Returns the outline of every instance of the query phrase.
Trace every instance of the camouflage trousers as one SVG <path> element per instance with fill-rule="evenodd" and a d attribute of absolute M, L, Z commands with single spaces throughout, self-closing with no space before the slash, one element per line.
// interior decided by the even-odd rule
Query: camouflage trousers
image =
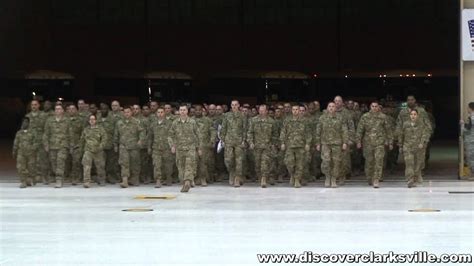
<path fill-rule="evenodd" d="M 344 151 L 342 151 L 342 174 L 341 178 L 344 179 L 347 175 L 351 174 L 352 170 L 351 150 L 352 148 L 353 150 L 353 145 L 348 145 L 347 149 Z"/>
<path fill-rule="evenodd" d="M 368 180 L 373 181 L 382 179 L 385 153 L 385 145 L 380 145 L 376 146 L 365 144 L 363 148 L 363 155 L 365 159 L 365 174 Z"/>
<path fill-rule="evenodd" d="M 65 147 L 61 149 L 50 149 L 49 152 L 49 157 L 50 165 L 51 169 L 55 176 L 57 182 L 59 180 L 63 181 L 65 170 L 66 159 L 67 157 L 68 151 Z"/>
<path fill-rule="evenodd" d="M 214 153 L 213 152 L 212 148 L 204 147 L 200 149 L 202 153 L 198 158 L 197 172 L 197 176 L 199 180 L 203 180 L 210 181 L 211 177 L 210 168 L 209 166 L 212 159 L 214 159 L 210 156 Z"/>
<path fill-rule="evenodd" d="M 255 179 L 256 174 L 255 171 L 255 160 L 254 153 L 247 149 L 244 149 L 243 171 L 243 178 L 248 177 L 252 180 Z"/>
<path fill-rule="evenodd" d="M 407 147 L 403 146 L 403 153 L 405 164 L 405 175 L 407 182 L 413 178 L 418 182 L 422 181 L 422 167 L 424 163 L 425 159 L 425 148 L 420 149 L 417 147 Z"/>
<path fill-rule="evenodd" d="M 468 140 L 464 142 L 466 154 L 467 165 L 470 167 L 471 171 L 471 176 L 474 176 L 474 140 L 469 140 L 468 138 Z"/>
<path fill-rule="evenodd" d="M 20 179 L 21 183 L 26 182 L 27 179 L 31 179 L 35 178 L 36 158 L 36 154 L 35 152 L 29 153 L 25 153 L 20 151 L 17 155 L 16 160 L 16 166 Z"/>
<path fill-rule="evenodd" d="M 152 159 L 150 155 L 148 155 L 147 149 L 141 149 L 140 152 L 140 160 L 141 164 L 140 169 L 141 167 L 140 174 L 140 181 L 144 183 L 148 183 L 151 181 L 153 168 L 152 163 Z"/>
<path fill-rule="evenodd" d="M 229 173 L 229 177 L 232 181 L 236 176 L 242 178 L 244 173 L 243 170 L 243 164 L 245 153 L 245 149 L 240 146 L 226 146 L 224 150 L 224 158 L 225 164 Z"/>
<path fill-rule="evenodd" d="M 166 181 L 167 183 L 171 184 L 172 181 L 171 181 L 174 163 L 171 151 L 169 149 L 165 149 L 163 150 L 153 150 L 152 154 L 154 179 L 155 181 L 159 180 L 162 182 Z"/>
<path fill-rule="evenodd" d="M 316 150 L 313 150 L 311 154 L 310 170 L 310 174 L 316 177 L 320 176 L 321 174 L 321 162 L 322 164 L 321 152 Z"/>
<path fill-rule="evenodd" d="M 38 182 L 41 180 L 46 183 L 47 182 L 52 182 L 54 178 L 52 178 L 52 174 L 54 174 L 51 170 L 51 164 L 49 158 L 49 153 L 45 151 L 44 145 L 40 144 L 38 149 L 36 153 L 36 165 L 35 169 L 36 179 Z"/>
<path fill-rule="evenodd" d="M 215 155 L 214 148 L 210 148 L 209 153 L 208 167 L 208 171 L 210 176 L 209 177 L 211 181 L 215 181 L 217 173 L 216 170 L 216 160 Z"/>
<path fill-rule="evenodd" d="M 290 177 L 294 178 L 296 180 L 301 180 L 303 176 L 304 167 L 305 161 L 306 163 L 305 154 L 305 149 L 301 147 L 302 148 L 288 148 L 286 149 L 284 161 L 290 175 Z"/>
<path fill-rule="evenodd" d="M 70 177 L 72 182 L 74 183 L 78 183 L 81 179 L 82 175 L 82 168 L 81 161 L 83 154 L 81 149 L 80 148 L 76 148 L 70 153 L 71 163 L 71 170 L 69 174 L 69 178 Z"/>
<path fill-rule="evenodd" d="M 191 149 L 187 150 L 183 149 L 177 149 L 176 152 L 176 163 L 178 170 L 178 177 L 181 183 L 182 182 L 186 180 L 194 181 L 195 175 L 196 177 L 198 158 L 197 153 L 195 149 Z"/>
<path fill-rule="evenodd" d="M 222 178 L 227 172 L 225 161 L 224 156 L 225 158 L 225 147 L 224 150 L 219 153 L 217 153 L 216 149 L 214 149 L 215 161 L 215 167 L 216 177 L 217 175 L 216 181 L 220 181 Z"/>
<path fill-rule="evenodd" d="M 321 169 L 326 178 L 330 177 L 335 179 L 340 178 L 344 175 L 343 167 L 342 163 L 344 151 L 342 149 L 342 145 L 336 144 L 338 145 L 332 145 L 322 144 L 321 147 L 321 154 L 322 162 Z"/>
<path fill-rule="evenodd" d="M 260 179 L 263 177 L 269 178 L 270 176 L 272 165 L 272 155 L 275 151 L 270 147 L 266 148 L 255 148 L 253 151 L 253 155 L 255 159 L 255 172 L 258 179 Z"/>
<path fill-rule="evenodd" d="M 97 152 L 98 153 L 94 153 L 87 151 L 85 151 L 82 159 L 83 171 L 83 179 L 84 183 L 88 183 L 91 182 L 91 173 L 92 165 L 94 164 L 96 168 L 97 173 L 100 184 L 104 184 L 105 182 L 105 175 L 106 177 L 105 168 L 105 155 L 103 151 Z"/>
<path fill-rule="evenodd" d="M 129 183 L 135 185 L 139 185 L 140 166 L 141 168 L 140 159 L 140 149 L 127 149 L 123 147 L 120 147 L 119 156 L 119 163 L 121 167 L 121 176 L 124 178 L 129 178 Z"/>
<path fill-rule="evenodd" d="M 109 149 L 105 149 L 104 151 L 105 161 L 106 177 L 107 181 L 111 183 L 115 183 L 119 181 L 120 166 L 118 162 L 119 156 L 119 154 L 113 150 L 113 148 Z"/>

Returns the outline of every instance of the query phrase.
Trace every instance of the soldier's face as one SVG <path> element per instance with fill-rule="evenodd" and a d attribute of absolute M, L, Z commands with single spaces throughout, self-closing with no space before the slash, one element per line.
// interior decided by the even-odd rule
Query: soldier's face
<path fill-rule="evenodd" d="M 97 106 L 95 104 L 91 104 L 89 107 L 89 111 L 94 114 L 96 114 L 98 110 Z"/>
<path fill-rule="evenodd" d="M 38 101 L 32 101 L 31 104 L 31 110 L 34 111 L 38 111 L 40 106 Z"/>
<path fill-rule="evenodd" d="M 120 110 L 120 105 L 117 101 L 113 101 L 111 105 L 112 110 L 115 112 L 121 111 Z"/>
<path fill-rule="evenodd" d="M 268 114 L 268 110 L 266 106 L 260 106 L 259 109 L 258 113 L 262 116 L 266 116 Z"/>
<path fill-rule="evenodd" d="M 210 105 L 208 108 L 208 112 L 210 116 L 212 116 L 216 114 L 216 106 L 214 105 Z"/>
<path fill-rule="evenodd" d="M 372 112 L 379 112 L 380 110 L 380 106 L 376 103 L 372 103 L 370 106 Z"/>
<path fill-rule="evenodd" d="M 269 110 L 268 113 L 269 116 L 273 118 L 275 117 L 275 112 L 273 110 Z"/>
<path fill-rule="evenodd" d="M 151 112 L 156 112 L 158 108 L 158 103 L 153 101 L 153 102 L 150 103 L 150 106 Z"/>
<path fill-rule="evenodd" d="M 275 117 L 277 118 L 281 118 L 282 116 L 282 110 L 280 109 L 276 109 L 275 112 Z"/>
<path fill-rule="evenodd" d="M 52 103 L 49 101 L 45 101 L 44 103 L 44 107 L 43 105 L 45 111 L 48 111 L 52 109 Z"/>
<path fill-rule="evenodd" d="M 141 110 L 139 106 L 138 105 L 134 105 L 133 108 L 133 115 L 138 115 L 139 114 Z"/>
<path fill-rule="evenodd" d="M 240 105 L 238 101 L 232 101 L 231 103 L 231 107 L 234 112 L 239 111 L 239 109 Z"/>
<path fill-rule="evenodd" d="M 410 96 L 408 97 L 407 98 L 407 105 L 411 108 L 415 106 L 416 102 L 416 101 L 415 97 L 411 96 Z"/>
<path fill-rule="evenodd" d="M 170 105 L 165 105 L 164 109 L 165 113 L 169 115 L 170 114 L 171 114 L 172 109 Z"/>
<path fill-rule="evenodd" d="M 125 117 L 126 118 L 130 118 L 132 116 L 132 112 L 130 108 L 126 108 L 126 110 L 125 108 L 123 112 Z"/>
<path fill-rule="evenodd" d="M 188 111 L 187 107 L 181 106 L 179 109 L 179 115 L 182 117 L 186 117 L 188 113 Z"/>
<path fill-rule="evenodd" d="M 292 108 L 292 112 L 293 116 L 298 116 L 300 111 L 299 107 L 297 106 L 293 106 Z"/>
<path fill-rule="evenodd" d="M 216 114 L 219 115 L 223 114 L 223 110 L 222 107 L 218 106 L 217 108 L 216 106 Z"/>
<path fill-rule="evenodd" d="M 148 116 L 150 113 L 151 112 L 149 107 L 147 106 L 143 106 L 142 111 L 144 116 Z"/>
<path fill-rule="evenodd" d="M 83 100 L 79 100 L 77 104 L 79 109 L 82 111 L 84 108 L 85 102 Z"/>
<path fill-rule="evenodd" d="M 107 115 L 109 110 L 107 105 L 105 104 L 101 104 L 100 106 L 101 114 L 106 116 Z"/>
<path fill-rule="evenodd" d="M 315 110 L 318 111 L 320 110 L 320 103 L 317 101 L 315 101 L 314 104 Z"/>
<path fill-rule="evenodd" d="M 335 97 L 334 101 L 335 105 L 335 107 L 340 108 L 343 106 L 343 99 L 340 97 Z"/>
<path fill-rule="evenodd" d="M 194 111 L 194 115 L 197 117 L 202 117 L 203 113 L 202 107 L 200 106 L 196 106 L 195 110 Z"/>
<path fill-rule="evenodd" d="M 285 104 L 284 107 L 284 112 L 286 113 L 290 113 L 292 109 L 291 105 L 289 104 Z"/>
<path fill-rule="evenodd" d="M 410 111 L 410 117 L 412 121 L 415 121 L 417 119 L 418 113 L 416 111 L 412 111 L 411 113 Z"/>
<path fill-rule="evenodd" d="M 334 103 L 329 103 L 327 109 L 329 113 L 334 113 L 336 108 L 336 104 Z"/>
<path fill-rule="evenodd" d="M 306 109 L 304 107 L 300 107 L 300 115 L 303 116 L 306 114 Z"/>
<path fill-rule="evenodd" d="M 76 115 L 78 111 L 76 107 L 74 105 L 70 105 L 68 109 L 68 114 L 72 116 Z"/>
<path fill-rule="evenodd" d="M 89 119 L 89 123 L 91 126 L 95 126 L 97 122 L 96 117 L 94 116 L 90 116 Z"/>
<path fill-rule="evenodd" d="M 157 117 L 161 119 L 164 119 L 166 114 L 165 115 L 164 109 L 158 109 L 157 112 Z"/>
<path fill-rule="evenodd" d="M 55 107 L 55 114 L 59 116 L 63 115 L 64 114 L 64 110 L 62 106 L 59 105 Z"/>
<path fill-rule="evenodd" d="M 354 102 L 352 101 L 348 101 L 347 104 L 347 108 L 351 110 L 355 109 L 354 108 Z"/>

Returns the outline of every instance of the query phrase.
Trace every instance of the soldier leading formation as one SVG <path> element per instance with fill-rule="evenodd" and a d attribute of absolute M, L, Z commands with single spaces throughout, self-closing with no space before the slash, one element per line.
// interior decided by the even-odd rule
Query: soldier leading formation
<path fill-rule="evenodd" d="M 54 105 L 46 100 L 41 111 L 39 100 L 33 100 L 30 106 L 31 110 L 25 117 L 15 137 L 13 150 L 22 189 L 40 182 L 46 185 L 53 183 L 56 188 L 61 188 L 65 182 L 90 188 L 94 182 L 100 186 L 119 183 L 121 188 L 154 182 L 155 189 L 177 183 L 182 185 L 181 192 L 187 192 L 194 186 L 203 186 L 228 179 L 229 185 L 239 187 L 248 182 L 258 182 L 262 188 L 281 183 L 288 177 L 290 186 L 297 188 L 324 177 L 324 186 L 334 188 L 344 185 L 347 179 L 358 175 L 363 168 L 369 185 L 378 188 L 386 171 L 391 172 L 396 164 L 400 153 L 405 163 L 405 175 L 408 188 L 422 183 L 427 151 L 434 128 L 434 121 L 422 106 L 417 104 L 414 96 L 408 96 L 406 107 L 397 112 L 393 105 L 384 107 L 376 101 L 370 103 L 370 110 L 364 110 L 364 106 L 352 101 L 345 102 L 337 95 L 324 111 L 320 111 L 320 103 L 315 101 L 304 104 L 264 104 L 251 108 L 249 104 L 240 105 L 239 101 L 232 100 L 229 112 L 227 105 L 181 105 L 177 111 L 169 104 L 160 105 L 155 100 L 144 106 L 135 105 L 122 108 L 118 101 L 112 101 L 110 110 L 108 104 L 88 104 L 83 100 L 65 107 L 60 101 Z M 467 123 L 463 122 L 470 163 L 474 165 L 474 136 L 472 124 L 474 117 L 474 102 L 470 108 L 470 117 Z"/>

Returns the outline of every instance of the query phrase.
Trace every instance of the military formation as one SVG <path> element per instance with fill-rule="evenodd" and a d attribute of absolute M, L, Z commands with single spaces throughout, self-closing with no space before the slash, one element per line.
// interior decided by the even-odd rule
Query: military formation
<path fill-rule="evenodd" d="M 152 101 L 146 106 L 135 105 L 122 107 L 118 101 L 96 105 L 80 100 L 76 104 L 69 104 L 33 101 L 14 140 L 13 155 L 16 159 L 21 189 L 41 182 L 46 185 L 53 183 L 56 188 L 61 188 L 64 183 L 81 184 L 88 189 L 94 184 L 101 186 L 118 183 L 121 188 L 152 183 L 158 188 L 178 183 L 182 186 L 181 192 L 188 192 L 193 186 L 203 186 L 228 179 L 230 186 L 238 187 L 250 182 L 257 182 L 263 188 L 287 181 L 292 187 L 299 188 L 324 177 L 324 186 L 334 188 L 344 185 L 346 181 L 364 171 L 369 185 L 378 189 L 386 171 L 392 172 L 400 156 L 406 164 L 405 175 L 408 187 L 413 187 L 423 182 L 423 171 L 426 165 L 426 154 L 434 129 L 434 121 L 423 107 L 418 104 L 413 96 L 407 97 L 407 106 L 399 111 L 392 105 L 383 106 L 376 101 L 370 103 L 370 110 L 354 101 L 344 101 L 342 97 L 336 96 L 323 112 L 318 101 L 301 104 L 281 103 L 259 105 L 253 108 L 236 100 L 232 101 L 229 109 L 227 105 L 203 104 L 173 106 Z M 472 117 L 464 128 L 467 143 L 474 147 Z M 474 148 L 469 158 L 474 165 Z"/>

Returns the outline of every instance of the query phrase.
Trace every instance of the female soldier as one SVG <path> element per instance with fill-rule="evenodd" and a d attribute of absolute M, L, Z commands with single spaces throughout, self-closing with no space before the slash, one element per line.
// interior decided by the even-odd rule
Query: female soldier
<path fill-rule="evenodd" d="M 404 121 L 398 133 L 398 141 L 400 149 L 403 153 L 405 162 L 405 174 L 407 181 L 407 186 L 410 188 L 416 186 L 416 182 L 422 181 L 421 173 L 423 162 L 424 162 L 426 147 L 430 137 L 430 130 L 418 117 L 418 111 L 414 109 L 410 113 L 410 120 Z"/>
<path fill-rule="evenodd" d="M 37 142 L 35 136 L 37 135 L 29 129 L 29 118 L 25 117 L 22 122 L 21 129 L 17 132 L 14 140 L 13 151 L 13 156 L 16 160 L 17 171 L 18 171 L 20 178 L 20 188 L 25 188 L 35 183 L 34 176 L 35 172 L 36 154 L 35 150 Z"/>
<path fill-rule="evenodd" d="M 94 163 L 96 167 L 98 176 L 98 181 L 99 185 L 105 185 L 105 160 L 104 151 L 103 151 L 107 141 L 107 135 L 105 131 L 102 127 L 97 126 L 97 117 L 93 114 L 89 116 L 89 122 L 90 126 L 85 128 L 82 133 L 80 141 L 84 153 L 82 161 L 84 178 L 84 188 L 89 188 L 91 180 L 91 172 L 92 164 Z"/>

